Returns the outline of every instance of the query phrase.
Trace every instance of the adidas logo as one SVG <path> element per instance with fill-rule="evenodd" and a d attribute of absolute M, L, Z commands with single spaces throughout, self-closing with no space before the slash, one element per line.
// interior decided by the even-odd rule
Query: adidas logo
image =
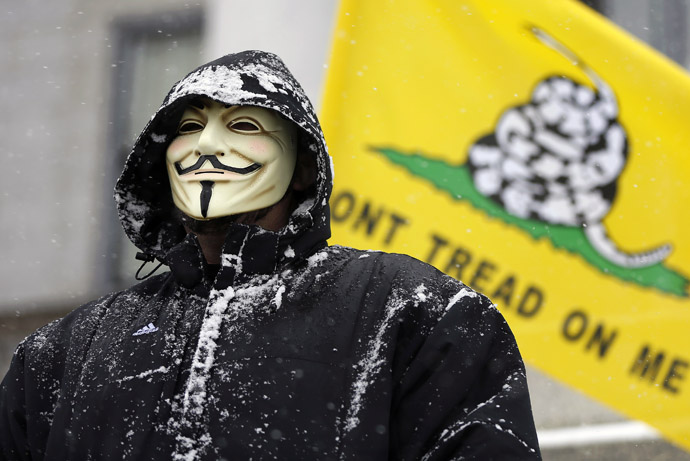
<path fill-rule="evenodd" d="M 133 336 L 137 336 L 145 334 L 149 334 L 158 331 L 158 328 L 153 325 L 153 323 L 149 323 L 149 324 L 141 328 L 134 333 L 133 332 Z"/>

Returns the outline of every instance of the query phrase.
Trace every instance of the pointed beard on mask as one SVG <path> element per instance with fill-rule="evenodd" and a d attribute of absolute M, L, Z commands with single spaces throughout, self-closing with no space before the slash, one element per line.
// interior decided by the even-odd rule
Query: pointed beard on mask
<path fill-rule="evenodd" d="M 211 200 L 213 187 L 215 183 L 212 181 L 201 181 L 202 190 L 200 194 L 200 207 L 202 215 L 205 219 L 207 217 L 209 205 Z"/>

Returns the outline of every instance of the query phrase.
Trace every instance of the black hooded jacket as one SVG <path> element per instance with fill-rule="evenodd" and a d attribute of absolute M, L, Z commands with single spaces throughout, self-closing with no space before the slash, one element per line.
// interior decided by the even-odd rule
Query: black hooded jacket
<path fill-rule="evenodd" d="M 407 256 L 327 246 L 332 169 L 323 136 L 312 106 L 297 83 L 276 55 L 251 51 L 226 56 L 201 67 L 176 84 L 137 140 L 116 188 L 119 215 L 127 235 L 142 251 L 167 264 L 171 270 L 124 291 L 105 296 L 38 330 L 19 345 L 0 392 L 0 453 L 4 459 L 94 460 L 146 459 L 213 460 L 278 459 L 285 460 L 330 459 L 352 460 L 539 459 L 539 453 L 522 361 L 509 327 L 488 299 L 433 268 Z M 253 105 L 276 110 L 301 127 L 301 147 L 316 157 L 319 178 L 279 233 L 252 226 L 233 224 L 227 236 L 218 273 L 208 270 L 194 234 L 187 235 L 175 215 L 164 164 L 165 153 L 186 103 L 199 94 L 230 105 Z"/>

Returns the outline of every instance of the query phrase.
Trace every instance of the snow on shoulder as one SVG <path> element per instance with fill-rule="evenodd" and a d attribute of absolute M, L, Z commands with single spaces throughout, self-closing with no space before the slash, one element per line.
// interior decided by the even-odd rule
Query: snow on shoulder
<path fill-rule="evenodd" d="M 468 297 L 475 298 L 479 296 L 476 292 L 464 286 L 460 291 L 453 296 L 445 308 L 445 312 L 449 311 L 455 304 L 463 298 Z"/>

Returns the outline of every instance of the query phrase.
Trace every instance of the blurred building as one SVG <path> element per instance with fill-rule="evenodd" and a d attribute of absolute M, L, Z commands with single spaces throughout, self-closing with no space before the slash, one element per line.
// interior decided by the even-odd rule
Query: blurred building
<path fill-rule="evenodd" d="M 245 49 L 262 49 L 280 54 L 318 107 L 328 58 L 330 37 L 337 7 L 336 0 L 255 1 L 217 0 L 198 1 L 168 0 L 97 2 L 86 0 L 25 1 L 4 3 L 0 21 L 0 93 L 2 98 L 0 152 L 1 263 L 0 268 L 0 369 L 4 375 L 16 344 L 34 329 L 105 293 L 132 285 L 139 262 L 134 259 L 135 250 L 124 237 L 115 213 L 112 189 L 131 145 L 172 84 L 197 65 L 224 54 Z M 671 460 L 690 459 L 690 455 L 665 442 L 645 425 L 626 419 L 603 406 L 531 369 L 530 382 L 535 414 L 546 459 Z M 585 2 L 686 68 L 690 62 L 690 40 L 687 35 L 690 7 L 685 0 L 590 0 Z"/>

